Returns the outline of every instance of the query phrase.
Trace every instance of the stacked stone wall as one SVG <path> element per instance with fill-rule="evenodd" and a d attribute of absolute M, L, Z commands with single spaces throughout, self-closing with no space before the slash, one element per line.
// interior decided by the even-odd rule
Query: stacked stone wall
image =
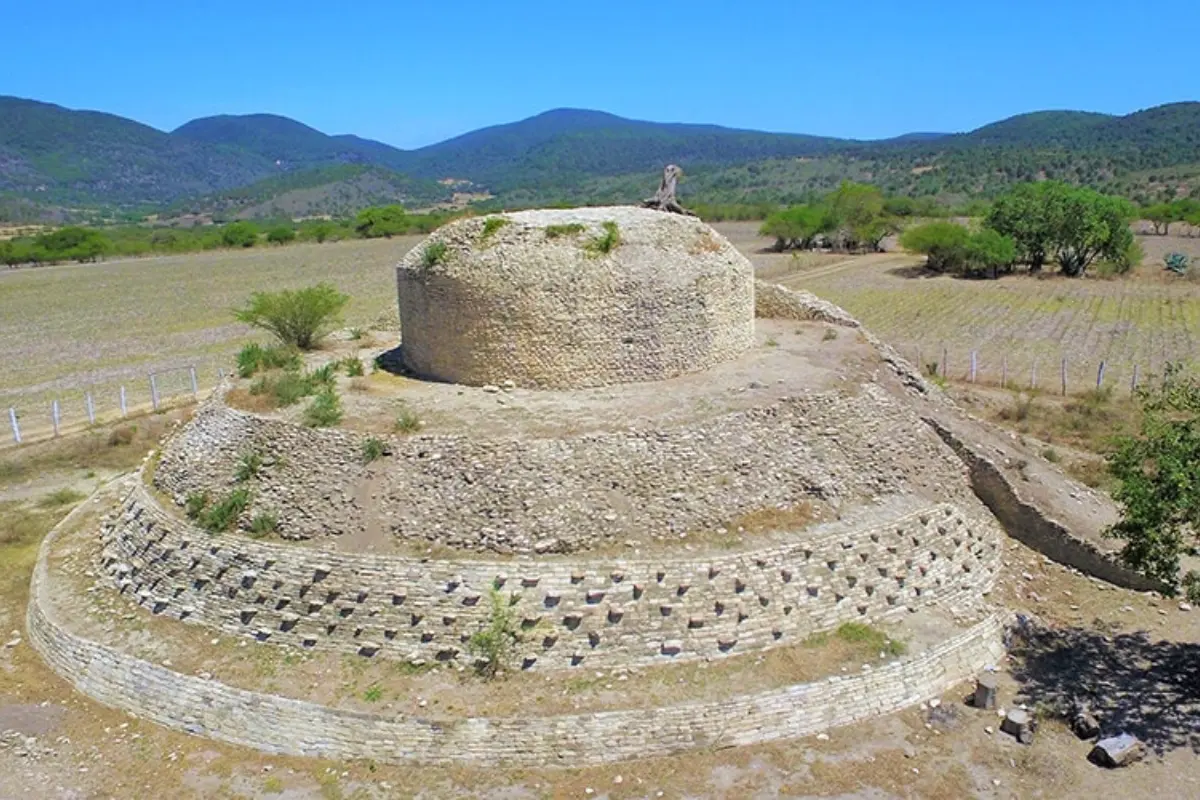
<path fill-rule="evenodd" d="M 970 609 L 993 582 L 999 562 L 998 530 L 990 523 L 972 522 L 951 505 L 934 506 L 876 525 L 856 529 L 834 524 L 799 533 L 787 544 L 725 555 L 690 558 L 683 554 L 652 560 L 611 559 L 463 561 L 320 552 L 303 547 L 257 542 L 238 535 L 212 535 L 166 513 L 140 484 L 103 528 L 103 565 L 121 592 L 155 613 L 274 643 L 414 661 L 469 661 L 465 640 L 488 623 L 494 590 L 510 605 L 524 635 L 519 658 L 524 669 L 653 664 L 730 655 L 791 643 L 848 621 L 880 622 L 929 605 L 952 609 Z"/>
<path fill-rule="evenodd" d="M 32 581 L 27 623 L 30 641 L 53 669 L 92 699 L 167 727 L 277 754 L 345 759 L 479 765 L 558 765 L 569 767 L 668 755 L 700 747 L 738 746 L 806 735 L 895 711 L 939 695 L 1002 656 L 1002 619 L 995 615 L 917 655 L 858 674 L 761 692 L 718 702 L 548 717 L 441 719 L 353 712 L 236 688 L 211 680 L 182 675 L 72 633 L 49 597 L 48 556 L 61 528 L 72 522 L 74 514 L 44 540 Z"/>

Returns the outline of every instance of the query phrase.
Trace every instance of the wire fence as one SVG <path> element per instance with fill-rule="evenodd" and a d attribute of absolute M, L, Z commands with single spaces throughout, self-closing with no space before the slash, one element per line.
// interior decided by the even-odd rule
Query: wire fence
<path fill-rule="evenodd" d="M 1028 354 L 957 348 L 946 344 L 894 344 L 895 349 L 928 377 L 936 377 L 952 382 L 1061 395 L 1080 395 L 1097 390 L 1134 395 L 1138 387 L 1162 375 L 1168 360 L 1143 363 L 1135 361 L 1110 361 L 1106 359 L 1089 359 L 1067 354 L 1032 357 Z M 1195 372 L 1200 368 L 1200 361 L 1183 362 L 1184 370 Z"/>
<path fill-rule="evenodd" d="M 6 445 L 14 446 L 52 439 L 98 425 L 107 424 L 198 402 L 206 391 L 225 377 L 225 371 L 220 367 L 203 368 L 196 365 L 186 365 L 180 367 L 150 371 L 144 377 L 122 383 L 89 387 L 75 392 L 65 392 L 44 402 L 32 403 L 16 402 L 4 408 L 5 423 L 9 430 Z"/>

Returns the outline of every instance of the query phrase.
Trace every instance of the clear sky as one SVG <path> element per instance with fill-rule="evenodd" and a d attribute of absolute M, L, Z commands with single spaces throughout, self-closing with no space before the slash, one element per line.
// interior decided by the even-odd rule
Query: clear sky
<path fill-rule="evenodd" d="M 485 0 L 313 2 L 158 0 L 154 2 L 4 0 L 0 93 L 115 113 L 167 130 L 195 117 L 221 113 L 271 112 L 289 116 L 329 133 L 355 133 L 407 148 L 558 107 L 593 108 L 639 119 L 717 123 L 728 126 L 874 139 L 914 131 L 960 131 L 1024 111 L 1064 108 L 1123 113 L 1167 102 L 1200 99 L 1200 76 L 1193 41 L 1200 28 L 1200 0 L 992 0 L 983 2 L 740 0 Z"/>

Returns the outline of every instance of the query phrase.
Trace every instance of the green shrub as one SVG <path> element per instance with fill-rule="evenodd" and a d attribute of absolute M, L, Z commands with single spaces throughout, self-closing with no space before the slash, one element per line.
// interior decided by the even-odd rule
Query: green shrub
<path fill-rule="evenodd" d="M 278 406 L 285 407 L 293 405 L 305 397 L 314 394 L 314 381 L 309 377 L 293 371 L 287 371 L 280 373 L 272 373 L 261 376 L 252 383 L 249 390 L 252 395 L 271 395 Z"/>
<path fill-rule="evenodd" d="M 237 369 L 240 377 L 247 378 L 251 377 L 259 371 L 266 369 L 294 369 L 299 367 L 299 355 L 294 351 L 288 348 L 280 346 L 263 346 L 257 343 L 252 343 L 245 346 L 237 353 Z"/>
<path fill-rule="evenodd" d="M 235 318 L 242 322 L 271 332 L 285 345 L 306 350 L 314 348 L 339 318 L 350 296 L 340 293 L 332 284 L 322 283 L 317 285 L 297 290 L 286 290 L 274 293 L 258 292 L 253 294 L 245 307 L 234 311 Z"/>
<path fill-rule="evenodd" d="M 387 447 L 384 441 L 376 437 L 369 437 L 363 442 L 362 449 L 362 463 L 369 464 L 382 457 L 387 453 Z"/>
<path fill-rule="evenodd" d="M 209 495 L 207 491 L 189 493 L 185 501 L 185 513 L 188 518 L 194 520 L 199 520 L 207 507 L 209 502 Z"/>
<path fill-rule="evenodd" d="M 248 248 L 253 246 L 257 243 L 258 235 L 258 230 L 252 223 L 241 221 L 225 225 L 221 230 L 221 243 L 227 247 L 241 247 Z"/>
<path fill-rule="evenodd" d="M 364 373 L 364 366 L 360 358 L 350 356 L 343 360 L 342 365 L 345 372 L 348 377 L 361 377 Z"/>
<path fill-rule="evenodd" d="M 250 527 L 250 533 L 255 538 L 262 538 L 278 531 L 278 521 L 276 516 L 269 512 L 260 512 L 251 520 Z"/>
<path fill-rule="evenodd" d="M 63 506 L 74 504 L 85 498 L 85 495 L 68 487 L 63 487 L 41 498 L 38 502 L 38 506 L 42 508 L 57 508 Z"/>
<path fill-rule="evenodd" d="M 493 587 L 489 592 L 491 610 L 485 627 L 473 634 L 468 641 L 468 651 L 475 656 L 477 672 L 486 679 L 494 678 L 502 668 L 509 664 L 516 647 L 520 640 L 520 630 L 518 621 L 512 607 L 512 598 L 506 598 Z"/>
<path fill-rule="evenodd" d="M 351 340 L 358 341 L 364 338 L 367 332 L 361 327 L 353 327 L 349 329 L 349 337 Z"/>
<path fill-rule="evenodd" d="M 249 451 L 241 455 L 235 471 L 235 481 L 243 483 L 257 477 L 263 464 L 263 459 L 257 452 Z"/>
<path fill-rule="evenodd" d="M 223 499 L 207 509 L 199 516 L 199 520 L 203 527 L 211 532 L 219 532 L 229 530 L 248 506 L 251 494 L 247 488 L 241 487 L 232 491 Z"/>
<path fill-rule="evenodd" d="M 594 256 L 610 254 L 620 243 L 620 234 L 618 224 L 614 221 L 606 221 L 601 224 L 604 233 L 591 239 L 586 246 L 587 251 Z"/>
<path fill-rule="evenodd" d="M 325 388 L 316 395 L 303 413 L 304 424 L 310 427 L 329 427 L 338 424 L 342 419 L 342 410 L 340 400 L 333 388 Z"/>
<path fill-rule="evenodd" d="M 267 235 L 267 241 L 276 244 L 285 244 L 294 241 L 296 237 L 296 231 L 291 227 L 282 225 L 272 228 Z"/>
<path fill-rule="evenodd" d="M 413 433 L 419 430 L 421 426 L 421 422 L 417 414 L 406 406 L 401 408 L 397 416 L 394 428 L 397 432 L 404 433 Z"/>
<path fill-rule="evenodd" d="M 313 386 L 333 386 L 335 382 L 338 368 L 340 366 L 338 362 L 329 362 L 316 369 L 310 371 L 306 377 Z"/>
<path fill-rule="evenodd" d="M 375 703 L 382 699 L 383 695 L 383 691 L 381 687 L 377 685 L 372 685 L 366 689 L 363 695 L 363 699 L 367 702 Z"/>
<path fill-rule="evenodd" d="M 482 233 L 480 239 L 481 243 L 486 242 L 489 238 L 506 225 L 510 223 L 509 218 L 495 216 L 485 218 Z"/>
<path fill-rule="evenodd" d="M 431 268 L 444 261 L 447 251 L 446 243 L 440 242 L 431 242 L 425 246 L 421 254 L 421 266 L 427 269 Z"/>
<path fill-rule="evenodd" d="M 544 229 L 547 239 L 553 239 L 565 236 L 577 235 L 585 230 L 585 226 L 580 223 L 570 223 L 566 224 L 550 225 Z"/>
<path fill-rule="evenodd" d="M 843 624 L 834 632 L 838 639 L 853 644 L 861 644 L 878 651 L 894 656 L 903 655 L 906 650 L 906 645 L 902 642 L 891 639 L 886 633 L 867 624 L 852 622 L 848 622 Z"/>
<path fill-rule="evenodd" d="M 950 271 L 960 268 L 966 259 L 966 247 L 971 234 L 964 226 L 948 221 L 936 221 L 907 229 L 900 237 L 900 243 L 905 249 L 925 255 L 927 268 L 938 272 Z"/>

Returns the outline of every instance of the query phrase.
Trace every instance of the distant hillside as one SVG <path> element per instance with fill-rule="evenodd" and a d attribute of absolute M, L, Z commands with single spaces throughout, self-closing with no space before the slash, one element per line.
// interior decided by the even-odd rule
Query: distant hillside
<path fill-rule="evenodd" d="M 223 115 L 196 119 L 181 126 L 171 133 L 172 137 L 215 146 L 234 147 L 253 154 L 282 169 L 302 169 L 341 163 L 374 164 L 394 169 L 400 168 L 405 157 L 405 152 L 387 145 L 353 136 L 330 136 L 289 118 L 266 113 L 240 116 Z"/>
<path fill-rule="evenodd" d="M 636 121 L 597 111 L 557 109 L 520 121 L 481 129 L 410 152 L 352 135 L 329 135 L 289 118 L 265 114 L 206 117 L 167 133 L 113 115 L 67 109 L 35 101 L 0 97 L 0 198 L 8 198 L 1 206 L 29 216 L 32 207 L 49 214 L 68 207 L 159 208 L 182 203 L 253 215 L 333 213 L 378 200 L 423 204 L 443 199 L 449 191 L 432 183 L 449 179 L 465 181 L 464 189 L 494 194 L 496 204 L 509 206 L 553 202 L 630 202 L 650 192 L 664 163 L 682 164 L 689 179 L 682 191 L 704 201 L 784 201 L 824 189 L 846 178 L 873 182 L 891 192 L 957 198 L 991 195 L 1016 181 L 1055 178 L 1118 190 L 1139 198 L 1197 190 L 1189 178 L 1163 182 L 1161 169 L 1200 162 L 1200 103 L 1185 101 L 1120 117 L 1078 111 L 1048 111 L 1023 114 L 961 134 L 914 133 L 888 140 L 865 142 L 797 134 L 750 131 L 710 125 Z M 355 166 L 359 171 L 324 171 Z"/>
<path fill-rule="evenodd" d="M 197 145 L 136 122 L 101 112 L 68 110 L 56 105 L 10 97 L 0 97 L 0 191 L 17 192 L 38 202 L 122 204 L 163 203 L 182 196 L 243 185 L 270 174 L 274 170 L 265 159 L 243 150 Z"/>
<path fill-rule="evenodd" d="M 408 177 L 380 167 L 351 164 L 303 170 L 265 179 L 245 187 L 181 202 L 167 213 L 208 214 L 223 218 L 253 219 L 260 218 L 300 218 L 326 215 L 336 217 L 350 216 L 366 206 L 398 204 L 411 208 L 420 208 L 450 201 L 452 194 L 450 189 L 433 181 Z"/>

